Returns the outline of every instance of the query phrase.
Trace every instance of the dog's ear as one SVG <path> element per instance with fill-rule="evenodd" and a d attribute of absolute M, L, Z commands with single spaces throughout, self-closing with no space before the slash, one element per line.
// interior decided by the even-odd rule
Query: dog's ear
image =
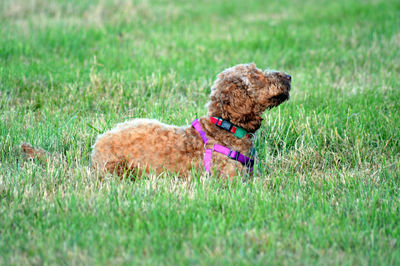
<path fill-rule="evenodd" d="M 229 120 L 233 123 L 242 127 L 251 132 L 258 130 L 261 125 L 262 118 L 258 116 L 254 109 L 255 109 L 255 102 L 253 98 L 242 88 L 237 87 L 234 83 L 228 87 L 222 92 L 220 97 L 222 110 L 222 118 Z"/>
<path fill-rule="evenodd" d="M 243 84 L 232 83 L 224 89 L 221 93 L 221 100 L 223 108 L 224 114 L 228 117 L 233 118 L 239 118 L 243 116 L 252 112 L 253 105 L 253 101 L 249 95 L 247 94 L 246 89 L 241 86 L 246 86 L 242 83 Z"/>

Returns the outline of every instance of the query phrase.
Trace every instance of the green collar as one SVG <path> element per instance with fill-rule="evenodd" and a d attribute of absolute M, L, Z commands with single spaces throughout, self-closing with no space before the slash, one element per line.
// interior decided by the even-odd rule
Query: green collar
<path fill-rule="evenodd" d="M 218 117 L 210 117 L 210 121 L 214 124 L 221 128 L 235 134 L 234 135 L 238 138 L 242 138 L 246 135 L 249 139 L 250 137 L 250 136 L 246 130 L 240 127 L 234 125 L 228 121 Z"/>

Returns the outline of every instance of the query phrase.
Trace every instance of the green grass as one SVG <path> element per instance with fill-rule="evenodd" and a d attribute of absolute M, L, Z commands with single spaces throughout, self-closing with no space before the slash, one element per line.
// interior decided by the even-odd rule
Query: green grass
<path fill-rule="evenodd" d="M 139 1 L 110 0 L 98 1 L 2 0 L 0 7 L 0 264 L 233 264 L 347 264 L 400 265 L 400 3 L 396 1 L 235 1 Z M 152 118 L 182 126 L 207 113 L 205 106 L 215 75 L 233 64 L 255 62 L 259 67 L 283 70 L 293 75 L 293 87 L 290 101 L 266 113 L 256 141 L 260 162 L 260 173 L 253 181 L 230 184 L 194 175 L 190 180 L 180 180 L 169 174 L 159 178 L 151 175 L 134 183 L 111 176 L 100 181 L 90 167 L 91 146 L 98 134 L 113 127 L 117 123 L 136 117 Z M 26 162 L 18 147 L 23 140 L 42 147 L 56 156 L 48 162 Z"/>

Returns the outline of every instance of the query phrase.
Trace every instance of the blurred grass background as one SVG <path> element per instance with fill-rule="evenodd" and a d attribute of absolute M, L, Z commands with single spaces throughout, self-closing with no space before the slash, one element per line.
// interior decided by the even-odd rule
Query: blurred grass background
<path fill-rule="evenodd" d="M 114 0 L 94 1 L 4 0 L 0 4 L 0 264 L 109 264 L 114 263 L 173 264 L 266 264 L 398 264 L 400 260 L 399 198 L 400 146 L 400 3 L 396 1 L 138 1 Z M 254 61 L 259 68 L 284 70 L 293 76 L 291 101 L 266 113 L 256 143 L 260 161 L 260 174 L 252 181 L 228 186 L 217 181 L 197 177 L 187 180 L 178 180 L 167 172 L 161 179 L 152 176 L 136 182 L 120 181 L 114 176 L 100 182 L 89 166 L 91 147 L 96 136 L 120 122 L 137 117 L 153 118 L 178 125 L 188 124 L 195 118 L 205 115 L 210 87 L 217 74 L 229 66 Z M 24 140 L 60 156 L 46 163 L 30 163 L 25 161 L 18 147 Z"/>

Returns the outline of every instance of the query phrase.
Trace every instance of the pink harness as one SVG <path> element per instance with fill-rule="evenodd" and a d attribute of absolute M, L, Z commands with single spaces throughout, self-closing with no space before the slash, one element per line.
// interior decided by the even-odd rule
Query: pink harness
<path fill-rule="evenodd" d="M 204 158 L 204 164 L 205 170 L 210 176 L 211 174 L 211 170 L 210 172 L 211 166 L 212 152 L 215 151 L 219 153 L 223 154 L 227 156 L 231 159 L 238 161 L 244 165 L 245 166 L 249 167 L 249 173 L 252 173 L 254 164 L 254 160 L 250 158 L 239 153 L 238 151 L 232 150 L 224 146 L 215 143 L 212 149 L 205 149 Z M 206 136 L 206 134 L 202 129 L 201 125 L 198 120 L 199 119 L 195 119 L 191 124 L 195 130 L 199 133 L 203 140 L 205 147 L 209 140 Z"/>

